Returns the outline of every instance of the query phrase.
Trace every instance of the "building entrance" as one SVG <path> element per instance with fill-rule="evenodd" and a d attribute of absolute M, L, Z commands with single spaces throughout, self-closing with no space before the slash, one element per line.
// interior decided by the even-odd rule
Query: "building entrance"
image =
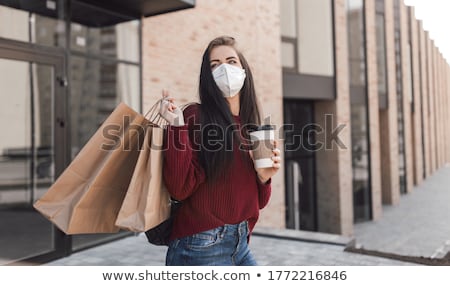
<path fill-rule="evenodd" d="M 27 44 L 2 39 L 0 43 L 0 82 L 1 99 L 0 112 L 1 137 L 0 142 L 0 264 L 10 264 L 20 261 L 34 262 L 64 253 L 64 235 L 47 220 L 33 209 L 33 203 L 42 196 L 65 165 L 66 142 L 65 95 L 65 82 L 63 77 L 64 57 L 62 50 L 49 48 L 40 50 Z"/>
<path fill-rule="evenodd" d="M 313 231 L 317 231 L 317 217 L 315 175 L 315 131 L 313 105 L 313 101 L 295 100 L 284 99 L 284 124 L 285 148 L 286 188 L 286 224 L 287 228 Z"/>

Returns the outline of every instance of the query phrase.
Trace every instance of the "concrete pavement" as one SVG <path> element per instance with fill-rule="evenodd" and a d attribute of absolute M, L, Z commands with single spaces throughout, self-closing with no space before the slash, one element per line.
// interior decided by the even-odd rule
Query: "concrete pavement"
<path fill-rule="evenodd" d="M 351 253 L 344 251 L 345 246 L 341 245 L 322 243 L 315 243 L 289 239 L 272 238 L 254 235 L 251 240 L 251 247 L 253 254 L 259 265 L 264 266 L 284 266 L 282 265 L 294 266 L 298 265 L 305 266 L 309 265 L 314 266 L 318 266 L 325 265 L 329 266 L 342 265 L 348 266 L 355 265 L 386 265 L 390 266 L 399 265 L 415 265 L 409 263 L 377 257 Z M 133 237 L 129 237 L 73 254 L 68 257 L 57 260 L 46 265 L 52 265 L 119 266 L 164 266 L 166 247 L 150 245 L 146 240 L 145 235 L 141 235 Z"/>
<path fill-rule="evenodd" d="M 354 235 L 358 245 L 367 249 L 402 255 L 437 258 L 443 258 L 450 250 L 450 166 L 447 166 L 437 171 L 420 185 L 415 187 L 412 193 L 402 195 L 399 205 L 395 206 L 383 206 L 383 217 L 377 221 L 372 221 L 356 224 L 354 228 Z"/>
<path fill-rule="evenodd" d="M 380 220 L 355 224 L 354 238 L 328 234 L 298 231 L 257 228 L 251 240 L 250 246 L 255 257 L 259 264 L 263 266 L 298 265 L 309 266 L 325 266 L 380 265 L 388 266 L 403 265 L 419 265 L 402 260 L 402 256 L 411 257 L 442 258 L 450 251 L 450 167 L 446 167 L 439 170 L 419 186 L 415 187 L 412 193 L 403 195 L 398 206 L 383 206 L 383 216 Z M 132 236 L 79 252 L 47 264 L 48 265 L 126 265 L 141 266 L 164 265 L 166 247 L 150 245 L 143 234 Z M 374 255 L 366 255 L 345 251 L 346 247 L 350 245 L 380 253 L 397 255 L 396 259 L 389 259 Z"/>

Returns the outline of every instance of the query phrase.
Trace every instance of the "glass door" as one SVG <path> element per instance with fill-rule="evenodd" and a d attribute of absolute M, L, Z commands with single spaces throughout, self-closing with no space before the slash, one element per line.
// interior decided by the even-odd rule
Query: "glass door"
<path fill-rule="evenodd" d="M 295 100 L 284 99 L 284 120 L 285 152 L 286 184 L 286 222 L 287 228 L 313 231 L 317 231 L 317 215 L 315 178 L 316 174 L 315 169 L 315 136 L 314 113 L 313 102 L 309 101 Z"/>
<path fill-rule="evenodd" d="M 63 69 L 63 57 L 42 53 L 24 46 L 8 49 L 8 45 L 1 41 L 0 46 L 0 129 L 1 133 L 0 140 L 0 265 L 31 262 L 48 257 L 57 255 L 63 252 L 64 236 L 46 219 L 33 209 L 33 203 L 44 194 L 64 165 L 65 140 L 64 131 L 65 124 L 64 113 L 64 95 L 61 84 L 57 80 Z"/>

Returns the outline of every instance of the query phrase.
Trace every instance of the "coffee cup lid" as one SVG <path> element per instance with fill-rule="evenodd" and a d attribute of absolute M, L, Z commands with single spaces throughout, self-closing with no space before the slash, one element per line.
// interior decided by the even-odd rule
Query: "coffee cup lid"
<path fill-rule="evenodd" d="M 274 125 L 273 125 L 265 124 L 267 125 L 255 126 L 251 128 L 251 132 L 257 131 L 270 130 L 275 130 Z"/>

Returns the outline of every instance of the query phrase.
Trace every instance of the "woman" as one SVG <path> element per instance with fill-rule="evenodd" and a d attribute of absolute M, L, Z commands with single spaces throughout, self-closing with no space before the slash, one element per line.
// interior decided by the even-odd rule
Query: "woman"
<path fill-rule="evenodd" d="M 267 205 L 271 192 L 271 178 L 280 167 L 280 152 L 276 147 L 273 151 L 273 167 L 255 170 L 248 146 L 248 126 L 260 125 L 260 118 L 252 75 L 248 64 L 243 56 L 235 47 L 235 40 L 230 37 L 219 37 L 210 42 L 204 54 L 201 66 L 199 88 L 200 104 L 191 104 L 182 112 L 164 90 L 160 113 L 169 123 L 166 141 L 163 176 L 170 194 L 182 204 L 175 217 L 165 265 L 257 265 L 248 247 L 249 237 L 258 219 L 260 209 Z"/>

